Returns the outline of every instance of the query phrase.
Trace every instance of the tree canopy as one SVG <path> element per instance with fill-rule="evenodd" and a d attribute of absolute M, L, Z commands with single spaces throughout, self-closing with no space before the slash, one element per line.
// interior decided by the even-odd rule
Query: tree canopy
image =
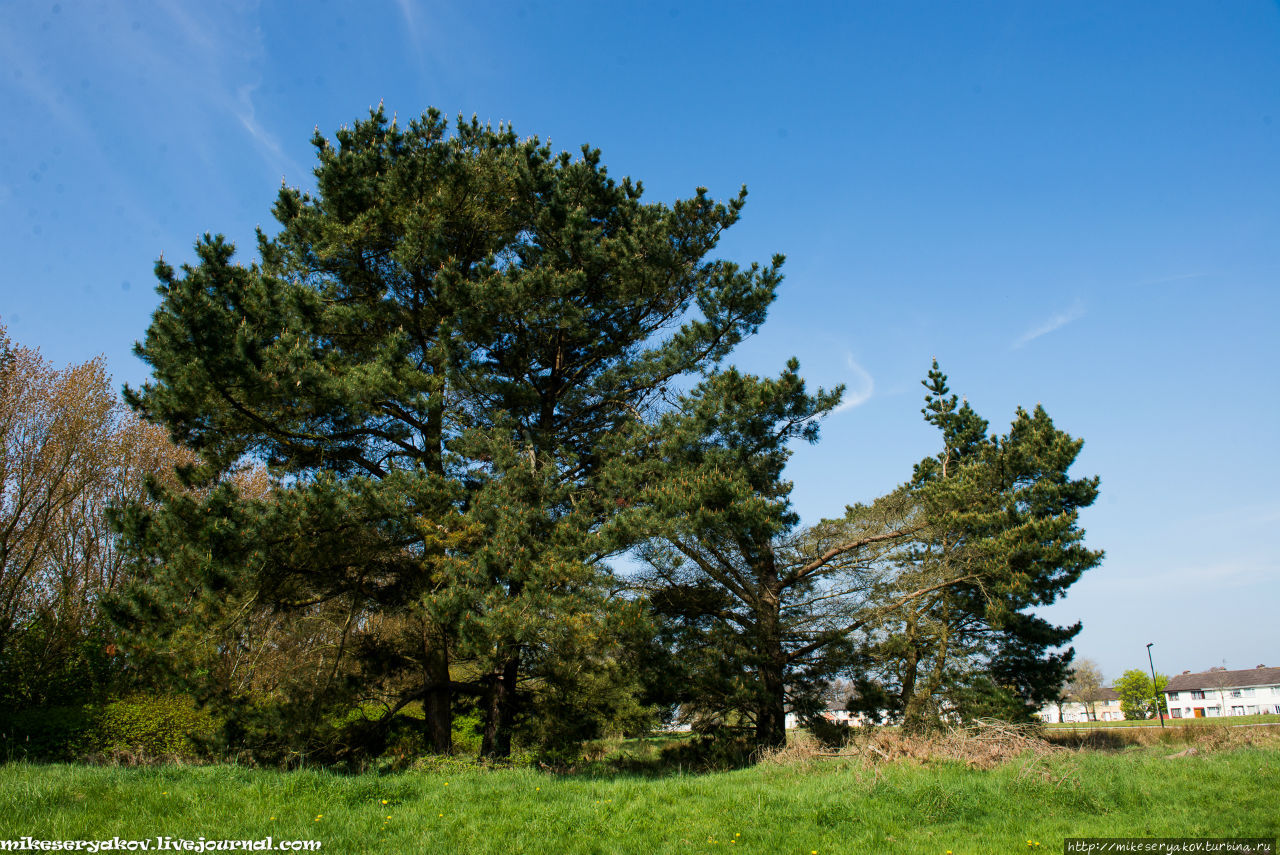
<path fill-rule="evenodd" d="M 206 235 L 196 246 L 196 262 L 176 270 L 162 260 L 156 267 L 162 304 L 137 352 L 152 367 L 153 379 L 126 394 L 131 405 L 201 457 L 184 475 L 201 495 L 157 491 L 158 508 L 136 507 L 121 517 L 122 532 L 151 576 L 118 606 L 121 621 L 163 633 L 204 610 L 235 621 L 237 602 L 299 616 L 325 611 L 335 627 L 323 680 L 278 702 L 314 720 L 316 710 L 376 699 L 394 710 L 421 699 L 435 748 L 448 750 L 450 716 L 460 692 L 481 706 L 486 754 L 504 756 L 523 713 L 538 701 L 562 626 L 576 625 L 599 642 L 584 660 L 608 671 L 619 655 L 612 640 L 630 607 L 603 595 L 608 579 L 599 562 L 624 547 L 604 526 L 626 501 L 618 492 L 639 427 L 656 416 L 671 386 L 712 367 L 762 322 L 780 279 L 781 258 L 745 268 L 709 256 L 723 231 L 738 219 L 746 194 L 715 203 L 704 189 L 670 205 L 643 202 L 640 183 L 609 178 L 598 151 L 585 147 L 577 157 L 471 120 L 453 128 L 434 110 L 402 126 L 380 109 L 329 139 L 316 134 L 316 192 L 282 187 L 273 211 L 281 230 L 257 235 L 260 261 L 242 266 L 223 237 Z M 275 487 L 266 497 L 246 497 L 226 476 L 251 460 L 267 466 Z"/>
<path fill-rule="evenodd" d="M 611 179 L 596 149 L 556 153 L 535 138 L 430 111 L 403 125 L 379 108 L 331 138 L 316 133 L 315 190 L 281 187 L 272 210 L 279 229 L 257 232 L 257 259 L 242 264 L 222 235 L 204 235 L 190 264 L 156 263 L 160 304 L 136 353 L 152 367 L 152 379 L 124 396 L 142 418 L 165 429 L 187 454 L 173 479 L 120 502 L 113 516 L 133 581 L 106 601 L 130 648 L 227 716 L 228 734 L 266 759 L 333 759 L 383 745 L 421 709 L 421 734 L 434 751 L 450 752 L 455 736 L 475 737 L 486 758 L 507 758 L 517 738 L 554 760 L 604 732 L 643 731 L 674 704 L 702 722 L 739 729 L 756 748 L 784 745 L 786 711 L 815 715 L 836 684 L 853 687 L 855 708 L 901 718 L 909 728 L 993 710 L 1015 716 L 1058 696 L 1079 626 L 1057 627 L 1035 615 L 1102 557 L 1084 546 L 1078 515 L 1097 495 L 1098 479 L 1068 476 L 1082 443 L 1056 428 L 1044 409 L 1020 410 L 1004 436 L 951 393 L 936 361 L 926 380 L 925 418 L 940 434 L 940 447 L 899 488 L 811 526 L 800 525 L 783 472 L 794 441 L 817 441 L 819 422 L 837 406 L 843 389 L 808 391 L 794 359 L 774 378 L 745 374 L 725 361 L 763 322 L 781 280 L 782 256 L 745 267 L 713 256 L 721 234 L 740 219 L 747 191 L 717 203 L 704 188 L 669 204 L 645 202 L 640 182 Z M 614 572 L 609 560 L 628 551 L 648 568 L 632 579 Z M 457 733 L 455 721 L 476 722 L 475 733 Z"/>
<path fill-rule="evenodd" d="M 1018 410 L 1007 434 L 990 435 L 987 421 L 951 392 L 936 360 L 926 378 L 925 419 L 941 433 L 942 451 L 920 462 L 906 488 L 927 524 L 896 558 L 926 578 L 955 580 L 912 602 L 889 622 L 873 628 L 861 646 L 856 709 L 901 716 L 908 729 L 926 727 L 944 713 L 1022 718 L 1057 698 L 1074 650 L 1057 651 L 1080 631 L 1080 624 L 1057 628 L 1030 610 L 1056 601 L 1083 572 L 1101 562 L 1102 552 L 1086 549 L 1078 512 L 1097 498 L 1098 478 L 1070 478 L 1068 472 L 1084 443 L 1057 429 L 1044 409 Z"/>

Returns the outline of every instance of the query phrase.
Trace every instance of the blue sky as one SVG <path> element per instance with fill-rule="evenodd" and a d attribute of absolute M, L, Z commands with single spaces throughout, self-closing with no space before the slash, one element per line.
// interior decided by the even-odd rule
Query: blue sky
<path fill-rule="evenodd" d="M 650 199 L 669 201 L 705 184 L 720 198 L 750 187 L 744 220 L 726 235 L 720 254 L 743 262 L 787 254 L 787 279 L 767 325 L 735 358 L 745 369 L 773 373 L 793 354 L 813 384 L 849 384 L 848 406 L 827 421 L 820 446 L 799 448 L 790 469 L 798 510 L 810 522 L 891 489 L 935 442 L 920 418 L 920 380 L 936 355 L 957 391 L 1001 429 L 1018 405 L 1044 404 L 1059 426 L 1087 441 L 1077 472 L 1102 476 L 1102 496 L 1082 522 L 1108 558 L 1047 613 L 1061 622 L 1085 621 L 1075 647 L 1112 677 L 1145 664 L 1148 640 L 1163 671 L 1280 664 L 1280 593 L 1276 331 L 1280 315 L 1280 11 L 1275 3 L 931 3 L 687 4 L 343 2 L 12 3 L 0 19 L 0 227 L 0 316 L 13 338 L 62 363 L 105 354 L 117 381 L 139 383 L 147 371 L 129 352 L 156 305 L 151 268 L 157 255 L 181 263 L 201 232 L 223 232 L 249 252 L 281 181 L 309 187 L 313 128 L 329 134 L 380 101 L 404 117 L 432 107 L 501 122 L 573 151 L 584 141 L 600 148 L 612 174 L 642 179 Z"/>

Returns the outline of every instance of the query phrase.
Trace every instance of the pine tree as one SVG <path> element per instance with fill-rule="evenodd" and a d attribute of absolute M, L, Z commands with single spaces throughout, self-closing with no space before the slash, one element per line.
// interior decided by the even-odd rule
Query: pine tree
<path fill-rule="evenodd" d="M 712 376 L 682 400 L 682 406 L 658 427 L 663 438 L 657 456 L 664 478 L 655 473 L 641 499 L 656 517 L 661 534 L 641 552 L 651 569 L 641 584 L 663 621 L 674 681 L 685 689 L 673 699 L 707 723 L 748 729 L 751 744 L 762 748 L 784 746 L 786 709 L 815 714 L 829 680 L 846 669 L 853 633 L 928 592 L 934 583 L 887 597 L 896 569 L 885 560 L 917 528 L 900 490 L 869 505 L 850 507 L 846 517 L 802 529 L 790 502 L 791 484 L 782 478 L 790 440 L 817 441 L 819 419 L 835 408 L 842 390 L 807 394 L 794 359 L 777 379 L 763 379 L 728 369 Z"/>
<path fill-rule="evenodd" d="M 920 729 L 937 720 L 944 704 L 963 713 L 970 707 L 990 712 L 996 707 L 1020 717 L 1054 699 L 1066 677 L 1073 650 L 1055 652 L 1079 632 L 1080 624 L 1060 628 L 1027 611 L 1056 601 L 1087 570 L 1101 562 L 1102 553 L 1085 548 L 1078 513 L 1097 498 L 1098 478 L 1071 479 L 1067 473 L 1084 443 L 1057 429 L 1041 406 L 1029 413 L 1020 408 L 1007 435 L 988 435 L 988 423 L 950 391 L 935 360 L 926 380 L 925 418 L 941 433 L 943 450 L 917 464 L 909 486 L 926 520 L 928 535 L 907 549 L 901 559 L 917 572 L 974 575 L 973 582 L 948 587 L 914 603 L 892 627 L 884 627 L 862 652 L 863 664 L 881 671 L 881 688 L 892 698 L 888 711 L 902 716 L 906 728 Z M 868 699 L 882 694 L 865 685 Z"/>
<path fill-rule="evenodd" d="M 402 127 L 379 108 L 330 141 L 317 133 L 316 194 L 282 187 L 273 210 L 281 232 L 257 237 L 261 263 L 240 266 L 226 240 L 206 235 L 197 245 L 197 262 L 177 272 L 162 260 L 157 266 L 162 303 L 138 352 L 153 368 L 153 379 L 126 397 L 145 418 L 165 426 L 205 462 L 185 474 L 199 494 L 158 493 L 159 507 L 122 512 L 119 525 L 150 579 L 116 607 L 121 622 L 172 632 L 183 620 L 233 620 L 243 601 L 294 615 L 327 608 L 338 615 L 327 674 L 311 690 L 309 709 L 339 709 L 373 693 L 395 710 L 421 699 L 433 747 L 449 750 L 450 714 L 458 693 L 479 699 L 486 716 L 484 753 L 504 757 L 523 712 L 565 672 L 556 657 L 578 655 L 608 673 L 619 655 L 616 633 L 599 632 L 631 608 L 609 600 L 604 559 L 627 545 L 603 528 L 626 502 L 618 492 L 640 424 L 654 416 L 669 385 L 716 363 L 762 322 L 779 280 L 781 260 L 745 269 L 706 257 L 739 215 L 746 192 L 721 205 L 703 190 L 670 206 L 641 202 L 641 184 L 609 179 L 598 152 L 585 147 L 578 159 L 473 120 L 452 131 L 434 110 Z M 226 477 L 248 460 L 269 466 L 276 487 L 267 498 L 245 498 Z M 466 659 L 468 679 L 456 679 L 455 656 Z M 600 643 L 583 654 L 581 640 L 593 635 Z M 572 640 L 553 629 L 582 627 Z"/>

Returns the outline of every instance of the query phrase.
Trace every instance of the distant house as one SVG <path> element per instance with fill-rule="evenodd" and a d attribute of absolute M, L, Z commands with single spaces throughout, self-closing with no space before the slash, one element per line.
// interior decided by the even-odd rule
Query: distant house
<path fill-rule="evenodd" d="M 1260 665 L 1255 669 L 1229 670 L 1218 668 L 1199 673 L 1185 672 L 1170 679 L 1164 691 L 1172 719 L 1270 714 L 1280 714 L 1280 667 L 1268 667 Z"/>
<path fill-rule="evenodd" d="M 846 701 L 832 700 L 819 714 L 831 723 L 859 726 L 869 723 L 864 715 L 851 713 L 842 707 L 847 705 Z M 785 719 L 785 728 L 793 729 L 803 726 L 799 717 L 795 712 L 787 711 Z"/>
<path fill-rule="evenodd" d="M 1100 721 L 1122 721 L 1125 717 L 1120 707 L 1119 697 L 1113 688 L 1103 687 L 1098 690 L 1097 698 L 1089 703 L 1070 701 L 1059 704 L 1049 704 L 1042 708 L 1037 714 L 1041 720 L 1047 723 Z"/>

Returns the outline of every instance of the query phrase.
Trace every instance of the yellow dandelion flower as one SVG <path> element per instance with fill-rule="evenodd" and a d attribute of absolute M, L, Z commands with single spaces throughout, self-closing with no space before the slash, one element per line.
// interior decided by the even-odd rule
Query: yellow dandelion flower
<path fill-rule="evenodd" d="M 443 818 L 442 817 L 444 816 L 442 812 L 440 815 L 439 813 L 439 817 Z"/>
<path fill-rule="evenodd" d="M 389 803 L 388 800 L 384 799 L 380 802 L 384 805 Z"/>

